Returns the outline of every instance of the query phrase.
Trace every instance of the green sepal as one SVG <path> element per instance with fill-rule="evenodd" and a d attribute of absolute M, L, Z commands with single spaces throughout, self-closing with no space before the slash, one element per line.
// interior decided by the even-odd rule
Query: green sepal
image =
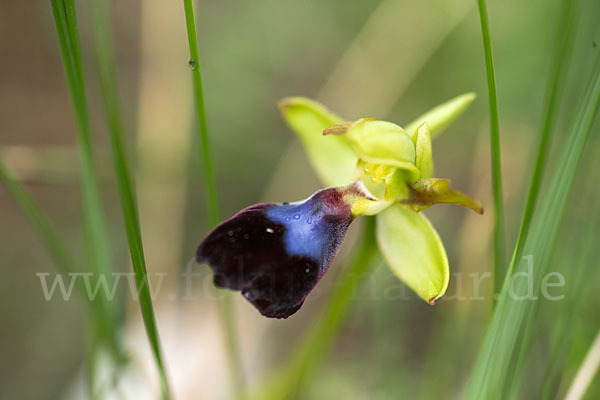
<path fill-rule="evenodd" d="M 385 259 L 392 272 L 418 295 L 431 305 L 446 292 L 449 280 L 449 267 L 446 252 L 439 236 L 429 221 L 424 215 L 395 204 L 388 207 L 377 215 L 377 241 Z"/>
<path fill-rule="evenodd" d="M 358 160 L 356 156 L 345 137 L 333 135 L 323 136 L 323 131 L 330 126 L 343 123 L 343 119 L 330 111 L 318 102 L 302 97 L 290 97 L 279 101 L 278 106 L 284 119 L 300 139 L 308 156 L 310 163 L 325 186 L 341 186 L 347 184 L 352 180 L 355 166 Z"/>
<path fill-rule="evenodd" d="M 416 138 L 418 126 L 419 127 L 426 121 L 429 127 L 430 133 L 432 139 L 441 134 L 446 127 L 463 113 L 463 112 L 473 101 L 477 96 L 473 93 L 467 93 L 458 96 L 430 110 L 417 118 L 412 122 L 406 125 L 405 129 L 412 138 Z"/>

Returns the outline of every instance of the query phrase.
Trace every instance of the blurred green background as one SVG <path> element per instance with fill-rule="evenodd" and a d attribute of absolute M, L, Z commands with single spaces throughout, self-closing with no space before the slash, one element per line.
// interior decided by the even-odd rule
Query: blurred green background
<path fill-rule="evenodd" d="M 223 214 L 228 217 L 245 206 L 262 201 L 301 200 L 320 187 L 296 139 L 280 118 L 275 102 L 286 96 L 299 95 L 316 98 L 348 119 L 369 116 L 404 124 L 433 106 L 463 92 L 475 91 L 479 99 L 433 144 L 437 176 L 451 178 L 455 187 L 481 200 L 492 211 L 490 174 L 487 90 L 480 27 L 475 2 L 459 0 L 354 2 L 340 1 L 243 1 L 195 2 L 209 126 Z M 151 282 L 163 282 L 154 304 L 176 399 L 222 398 L 230 392 L 209 272 L 203 268 L 192 289 L 198 300 L 183 300 L 178 274 L 192 258 L 197 245 L 208 229 L 197 144 L 192 142 L 193 103 L 182 2 L 146 1 L 111 2 L 120 94 L 135 173 L 144 242 Z M 490 315 L 490 280 L 483 280 L 478 301 L 471 274 L 491 271 L 491 211 L 482 217 L 462 209 L 441 205 L 427 212 L 445 242 L 453 275 L 447 296 L 432 309 L 404 287 L 382 264 L 354 297 L 350 316 L 314 378 L 305 384 L 299 398 L 324 399 L 461 398 Z M 83 246 L 75 127 L 49 2 L 3 1 L 0 5 L 0 153 L 54 221 L 76 255 L 83 257 Z M 80 398 L 85 350 L 84 310 L 76 299 L 45 301 L 37 272 L 57 272 L 47 253 L 4 187 L 0 187 L 0 349 L 0 399 Z M 566 285 L 553 293 L 566 295 L 562 301 L 543 301 L 536 319 L 536 331 L 518 398 L 539 398 L 546 389 L 552 398 L 563 397 L 600 326 L 598 246 L 582 256 L 584 237 L 600 238 L 597 222 L 590 218 L 599 203 L 600 142 L 596 123 L 578 176 L 549 270 L 564 274 Z M 497 75 L 509 249 L 513 247 L 532 165 L 532 147 L 537 135 L 560 6 L 558 0 L 506 1 L 488 2 Z M 354 225 L 338 259 L 298 314 L 287 320 L 275 321 L 264 319 L 238 295 L 234 297 L 245 371 L 250 382 L 285 360 L 324 304 L 359 230 Z M 131 271 L 92 57 L 89 8 L 85 0 L 77 2 L 96 153 L 117 271 Z M 549 168 L 561 146 L 599 46 L 600 1 L 586 0 L 582 2 L 567 89 L 563 98 Z M 123 335 L 139 375 L 131 378 L 137 385 L 155 387 L 155 375 L 137 305 L 129 299 Z M 600 381 L 596 378 L 586 398 L 600 398 Z M 135 398 L 150 396 L 142 390 Z"/>

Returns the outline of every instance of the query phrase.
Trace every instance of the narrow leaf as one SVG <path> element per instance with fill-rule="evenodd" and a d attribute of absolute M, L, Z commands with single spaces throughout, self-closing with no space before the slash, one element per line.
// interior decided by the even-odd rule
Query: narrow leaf
<path fill-rule="evenodd" d="M 579 164 L 591 131 L 592 124 L 600 106 L 600 56 L 596 62 L 593 75 L 587 92 L 581 104 L 571 132 L 567 137 L 567 141 L 547 193 L 541 206 L 532 222 L 529 233 L 524 243 L 523 254 L 529 255 L 531 260 L 535 260 L 535 267 L 533 271 L 533 287 L 539 288 L 542 278 L 546 272 L 552 249 L 554 245 Z M 502 389 L 507 387 L 506 380 L 510 373 L 511 361 L 516 355 L 516 349 L 523 338 L 528 313 L 535 311 L 536 301 L 522 301 L 521 294 L 528 289 L 522 280 L 512 280 L 513 272 L 524 270 L 523 266 L 513 257 L 502 288 L 501 295 L 475 367 L 467 398 L 476 399 L 493 397 Z M 517 293 L 518 297 L 508 293 Z"/>
<path fill-rule="evenodd" d="M 490 144 L 492 180 L 492 186 L 494 205 L 494 219 L 493 242 L 494 255 L 493 274 L 493 294 L 497 293 L 500 288 L 501 277 L 505 269 L 505 230 L 501 157 L 500 134 L 495 72 L 490 34 L 490 30 L 485 0 L 478 0 L 478 4 L 483 43 L 485 59 L 488 90 L 488 95 L 490 118 Z"/>

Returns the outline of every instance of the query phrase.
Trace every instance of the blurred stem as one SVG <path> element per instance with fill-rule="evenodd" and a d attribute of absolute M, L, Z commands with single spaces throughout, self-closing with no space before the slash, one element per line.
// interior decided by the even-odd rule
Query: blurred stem
<path fill-rule="evenodd" d="M 115 171 L 131 258 L 132 264 L 135 274 L 140 306 L 145 328 L 159 374 L 163 399 L 170 399 L 168 380 L 165 369 L 157 326 L 149 288 L 147 271 L 134 186 L 129 169 L 124 146 L 122 117 L 120 111 L 114 68 L 112 41 L 110 34 L 110 21 L 105 0 L 95 0 L 91 2 L 93 10 L 93 32 L 97 60 L 106 121 L 107 121 Z"/>
<path fill-rule="evenodd" d="M 86 247 L 88 258 L 88 262 L 92 271 L 91 284 L 97 287 L 102 276 L 110 287 L 113 279 L 111 266 L 108 237 L 104 221 L 99 188 L 93 157 L 91 139 L 91 132 L 83 73 L 75 7 L 73 0 L 52 0 L 51 2 L 64 69 L 76 121 L 78 137 L 78 146 L 80 159 L 83 211 Z M 102 337 L 108 344 L 117 360 L 121 359 L 118 336 L 120 324 L 118 313 L 120 306 L 119 302 L 111 301 L 105 296 L 101 294 L 94 299 L 86 298 L 91 302 L 98 315 L 100 322 L 99 326 L 103 326 Z M 47 236 L 49 233 L 47 223 L 43 222 L 38 226 Z M 40 213 L 30 209 L 33 218 L 40 218 Z M 53 247 L 57 245 L 55 241 L 48 244 Z M 67 261 L 62 254 L 62 262 Z M 51 238 L 46 236 L 46 241 Z"/>
<path fill-rule="evenodd" d="M 525 251 L 537 262 L 533 273 L 533 286 L 539 290 L 543 276 L 547 271 L 552 249 L 556 241 L 557 236 L 581 159 L 592 130 L 592 126 L 600 104 L 600 56 L 595 63 L 589 85 L 579 107 L 571 129 L 568 134 L 552 180 L 531 231 L 527 237 Z M 524 287 L 523 280 L 518 284 L 511 280 L 506 280 L 503 285 L 501 295 L 473 370 L 473 374 L 466 398 L 477 399 L 495 397 L 508 398 L 508 394 L 503 393 L 504 383 L 509 375 L 509 369 L 515 365 L 510 362 L 516 357 L 517 346 L 523 339 L 523 331 L 525 327 L 527 313 L 534 309 L 536 302 L 526 302 L 518 300 L 508 292 L 523 291 Z"/>
<path fill-rule="evenodd" d="M 596 290 L 595 285 L 587 284 L 594 275 L 595 267 L 594 258 L 597 254 L 597 234 L 600 230 L 600 208 L 595 207 L 588 216 L 590 222 L 583 233 L 579 232 L 570 238 L 573 243 L 569 247 L 576 249 L 568 258 L 570 275 L 566 276 L 565 280 L 570 283 L 564 297 L 570 300 L 562 304 L 562 311 L 554 308 L 553 316 L 556 320 L 555 326 L 552 332 L 554 337 L 549 360 L 546 364 L 538 398 L 545 399 L 555 398 L 562 381 L 566 375 L 563 371 L 567 370 L 566 361 L 569 354 L 574 349 L 575 337 L 575 329 L 578 325 L 579 310 L 583 310 L 591 292 Z M 597 204 L 600 198 L 596 193 L 596 185 L 595 181 L 589 181 L 587 193 L 582 198 L 591 199 Z M 577 259 L 574 268 L 569 264 L 572 259 Z M 592 163 L 588 168 L 598 168 L 597 163 Z M 518 382 L 521 380 L 521 376 L 517 376 Z M 598 154 L 593 159 L 598 160 Z M 527 339 L 532 342 L 532 336 Z"/>
<path fill-rule="evenodd" d="M 543 121 L 538 139 L 536 158 L 527 196 L 526 202 L 516 243 L 504 280 L 508 281 L 513 275 L 515 266 L 521 258 L 526 236 L 527 237 L 539 195 L 541 183 L 545 170 L 553 128 L 558 114 L 557 108 L 566 77 L 568 62 L 570 58 L 576 20 L 577 0 L 564 0 L 559 12 L 560 18 L 556 35 L 556 45 L 547 87 L 547 95 Z M 526 351 L 516 351 L 517 358 L 514 362 L 516 367 L 510 369 L 510 375 L 505 383 L 505 393 L 511 393 L 517 390 L 520 382 L 521 369 L 523 368 L 526 355 Z M 526 349 L 535 335 L 533 324 L 534 312 L 530 312 L 524 330 L 523 339 L 520 343 L 521 348 Z"/>
<path fill-rule="evenodd" d="M 108 238 L 104 221 L 97 178 L 94 165 L 91 140 L 91 132 L 83 73 L 75 7 L 72 0 L 51 0 L 65 73 L 77 124 L 78 140 L 82 177 L 84 220 L 89 257 L 89 261 L 97 276 L 104 275 L 110 281 L 111 274 Z"/>
<path fill-rule="evenodd" d="M 46 215 L 39 207 L 30 194 L 22 184 L 15 179 L 12 173 L 0 157 L 0 181 L 1 181 L 34 228 L 59 269 L 66 274 L 77 272 L 77 264 L 60 236 Z"/>
<path fill-rule="evenodd" d="M 325 355 L 327 349 L 340 329 L 353 298 L 353 294 L 357 293 L 358 287 L 373 268 L 378 251 L 375 239 L 375 217 L 366 217 L 363 235 L 359 246 L 350 257 L 351 263 L 343 272 L 333 290 L 321 317 L 313 324 L 313 328 L 308 332 L 286 365 L 275 375 L 273 383 L 267 385 L 259 395 L 258 399 L 282 400 L 291 398 L 300 388 L 302 380 L 308 380 L 311 372 Z"/>
<path fill-rule="evenodd" d="M 502 181 L 500 136 L 495 74 L 491 44 L 489 24 L 485 0 L 478 0 L 479 13 L 480 17 L 486 67 L 489 100 L 490 118 L 490 135 L 492 180 L 494 207 L 495 212 L 494 217 L 494 261 L 492 278 L 494 280 L 492 298 L 494 305 L 496 301 L 493 295 L 500 292 L 505 266 L 505 238 L 504 215 L 503 194 Z"/>
<path fill-rule="evenodd" d="M 204 174 L 204 187 L 208 209 L 208 214 L 211 227 L 215 226 L 221 221 L 220 212 L 208 133 L 201 70 L 200 66 L 198 44 L 192 0 L 183 0 L 184 4 L 186 24 L 190 54 L 189 65 L 192 72 L 197 119 L 198 134 Z M 243 370 L 233 313 L 233 306 L 230 292 L 225 292 L 219 297 L 218 304 L 219 318 L 223 332 L 226 351 L 232 376 L 234 391 L 237 398 L 244 397 L 244 385 Z"/>
<path fill-rule="evenodd" d="M 525 240 L 528 235 L 538 198 L 547 160 L 551 135 L 558 113 L 557 108 L 561 91 L 566 77 L 567 62 L 570 57 L 574 32 L 576 24 L 575 18 L 578 0 L 564 0 L 560 12 L 561 19 L 556 40 L 556 47 L 552 64 L 552 69 L 549 76 L 547 98 L 544 113 L 543 122 L 538 139 L 536 158 L 527 196 L 526 202 L 516 243 L 510 262 L 509 267 L 504 279 L 508 280 L 512 275 L 514 268 L 521 256 Z"/>
<path fill-rule="evenodd" d="M 23 185 L 15 179 L 13 174 L 0 157 L 0 180 L 35 230 L 58 268 L 64 274 L 71 274 L 80 272 L 74 258 L 67 248 L 59 233 Z M 102 337 L 107 339 L 108 345 L 118 361 L 124 359 L 117 337 L 118 332 L 112 327 L 110 316 L 99 302 L 90 300 L 82 280 L 76 280 L 75 287 L 84 304 L 88 309 L 91 316 L 96 319 L 96 325 L 102 333 Z"/>
<path fill-rule="evenodd" d="M 598 331 L 592 344 L 583 362 L 578 370 L 576 375 L 565 397 L 566 400 L 577 400 L 583 398 L 587 389 L 600 368 L 600 331 Z"/>

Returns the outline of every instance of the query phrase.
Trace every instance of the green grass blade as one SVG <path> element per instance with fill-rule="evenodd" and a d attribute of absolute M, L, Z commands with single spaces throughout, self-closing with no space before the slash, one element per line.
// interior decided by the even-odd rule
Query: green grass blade
<path fill-rule="evenodd" d="M 565 397 L 566 400 L 574 400 L 583 399 L 586 392 L 595 376 L 600 368 L 600 331 L 598 331 L 593 342 L 588 351 L 583 362 L 578 370 L 576 375 Z"/>
<path fill-rule="evenodd" d="M 80 160 L 83 210 L 86 248 L 88 257 L 88 262 L 93 273 L 92 279 L 97 280 L 102 274 L 110 285 L 112 279 L 110 255 L 108 237 L 104 221 L 99 189 L 95 170 L 91 142 L 91 133 L 79 46 L 75 9 L 72 0 L 51 0 L 52 8 L 67 82 L 74 111 L 78 136 L 78 147 Z M 114 343 L 119 324 L 118 318 L 119 306 L 118 301 L 110 301 L 102 294 L 93 301 L 101 304 L 97 305 L 109 319 L 107 323 L 111 326 L 107 340 Z"/>
<path fill-rule="evenodd" d="M 106 3 L 102 0 L 93 0 L 91 3 L 93 7 L 93 32 L 105 113 L 111 145 L 115 173 L 118 185 L 126 233 L 139 296 L 140 307 L 147 335 L 159 374 L 163 399 L 170 398 L 169 386 L 162 354 L 159 335 L 150 293 L 140 225 L 134 186 L 128 164 L 124 145 L 122 117 L 121 116 L 114 70 L 113 53 L 111 44 L 110 25 Z"/>
<path fill-rule="evenodd" d="M 53 259 L 56 265 L 63 273 L 67 274 L 77 272 L 78 268 L 75 260 L 67 249 L 62 239 L 46 215 L 39 207 L 30 194 L 21 183 L 17 181 L 2 159 L 0 157 L 0 181 L 1 181 L 34 228 Z"/>
<path fill-rule="evenodd" d="M 542 125 L 538 139 L 536 156 L 520 227 L 509 268 L 505 277 L 506 280 L 511 276 L 515 261 L 521 258 L 524 241 L 528 234 L 538 198 L 548 155 L 551 135 L 558 113 L 557 108 L 566 76 L 567 62 L 570 57 L 575 26 L 574 11 L 578 0 L 564 0 L 560 13 L 561 19 L 556 39 L 557 46 L 555 50 L 548 85 L 548 90 Z"/>
<path fill-rule="evenodd" d="M 351 264 L 346 267 L 339 278 L 339 283 L 334 287 L 327 304 L 322 314 L 297 348 L 284 368 L 278 371 L 258 393 L 257 399 L 282 400 L 291 398 L 300 389 L 302 380 L 309 381 L 311 373 L 326 354 L 326 349 L 341 327 L 350 305 L 349 300 L 375 264 L 378 253 L 378 249 L 375 239 L 375 217 L 367 217 L 359 246 L 350 258 Z"/>
<path fill-rule="evenodd" d="M 184 0 L 185 15 L 190 55 L 189 65 L 192 72 L 194 94 L 196 102 L 196 109 L 200 150 L 202 157 L 205 189 L 211 227 L 219 223 L 221 218 L 217 193 L 210 146 L 205 107 L 201 70 L 199 62 L 199 54 L 194 13 L 192 0 Z"/>
<path fill-rule="evenodd" d="M 74 258 L 61 237 L 47 216 L 42 210 L 25 187 L 15 179 L 14 175 L 0 157 L 0 181 L 4 185 L 34 229 L 49 253 L 58 269 L 64 274 L 69 274 L 81 272 Z M 107 340 L 108 347 L 117 360 L 123 360 L 124 358 L 117 336 L 118 329 L 113 325 L 114 322 L 101 303 L 90 300 L 83 281 L 77 279 L 75 287 L 97 328 L 101 333 L 101 337 Z"/>
<path fill-rule="evenodd" d="M 221 218 L 209 140 L 204 98 L 195 20 L 192 0 L 184 0 L 184 6 L 187 32 L 190 55 L 189 63 L 192 73 L 197 119 L 198 136 L 202 161 L 204 177 L 204 188 L 208 209 L 210 225 L 215 226 L 220 222 Z M 236 332 L 235 321 L 233 315 L 233 306 L 230 292 L 225 294 L 218 299 L 218 311 L 226 348 L 227 355 L 232 376 L 234 392 L 237 398 L 244 397 L 244 383 L 242 363 Z"/>
<path fill-rule="evenodd" d="M 507 280 L 511 278 L 516 263 L 522 255 L 524 240 L 528 235 L 537 202 L 549 152 L 549 148 L 554 126 L 558 113 L 559 98 L 566 79 L 568 64 L 570 58 L 576 23 L 577 0 L 564 0 L 559 12 L 559 21 L 556 39 L 556 44 L 548 85 L 548 90 L 541 128 L 538 139 L 536 158 L 517 239 L 507 272 L 504 279 Z M 506 393 L 513 393 L 518 387 L 527 352 L 528 345 L 533 338 L 533 320 L 534 314 L 533 309 L 529 314 L 524 333 L 523 338 L 518 345 L 517 357 L 509 370 L 510 374 L 505 383 L 508 387 L 504 388 Z"/>
<path fill-rule="evenodd" d="M 566 362 L 569 352 L 573 349 L 576 336 L 575 332 L 578 320 L 578 314 L 588 300 L 590 293 L 596 288 L 591 285 L 586 285 L 594 271 L 595 266 L 594 259 L 597 241 L 597 234 L 600 230 L 600 208 L 596 208 L 591 214 L 589 220 L 591 221 L 582 235 L 583 242 L 580 246 L 576 246 L 567 260 L 578 260 L 573 264 L 568 263 L 568 274 L 564 281 L 571 282 L 565 295 L 567 300 L 566 304 L 561 304 L 562 309 L 557 311 L 554 306 L 551 315 L 555 322 L 552 332 L 554 336 L 554 342 L 550 352 L 550 356 L 543 373 L 538 398 L 543 399 L 555 398 L 562 379 L 567 369 Z M 590 190 L 589 198 L 596 198 L 596 202 L 600 199 Z M 529 342 L 533 338 L 527 338 Z"/>
<path fill-rule="evenodd" d="M 489 24 L 485 0 L 478 0 L 479 11 L 485 58 L 489 100 L 490 118 L 490 140 L 492 175 L 492 180 L 494 207 L 494 237 L 493 241 L 494 255 L 494 261 L 492 278 L 494 283 L 493 286 L 494 293 L 499 293 L 505 267 L 505 237 L 504 214 L 503 193 L 501 163 L 501 156 L 500 135 L 495 76 L 495 72 L 491 44 Z"/>
<path fill-rule="evenodd" d="M 545 273 L 571 189 L 580 160 L 591 131 L 591 127 L 600 103 L 600 58 L 598 58 L 587 93 L 579 109 L 551 183 L 538 214 L 533 220 L 529 234 L 525 241 L 523 254 L 531 255 L 535 263 L 533 270 L 533 287 L 539 289 L 542 277 Z M 467 397 L 471 399 L 492 398 L 505 398 L 508 393 L 501 393 L 507 387 L 506 383 L 509 376 L 509 370 L 519 342 L 523 337 L 528 315 L 536 305 L 536 301 L 520 301 L 509 295 L 509 287 L 513 288 L 513 293 L 520 295 L 527 291 L 523 280 L 511 282 L 507 279 L 503 286 L 500 298 L 474 370 Z M 521 267 L 518 271 L 525 271 Z"/>
<path fill-rule="evenodd" d="M 53 0 L 52 4 L 66 77 L 76 118 L 81 166 L 84 210 L 84 216 L 90 254 L 90 262 L 96 271 L 110 276 L 110 254 L 100 197 L 99 188 L 95 171 L 91 142 L 91 131 L 81 63 L 81 58 L 74 5 L 72 0 Z"/>

